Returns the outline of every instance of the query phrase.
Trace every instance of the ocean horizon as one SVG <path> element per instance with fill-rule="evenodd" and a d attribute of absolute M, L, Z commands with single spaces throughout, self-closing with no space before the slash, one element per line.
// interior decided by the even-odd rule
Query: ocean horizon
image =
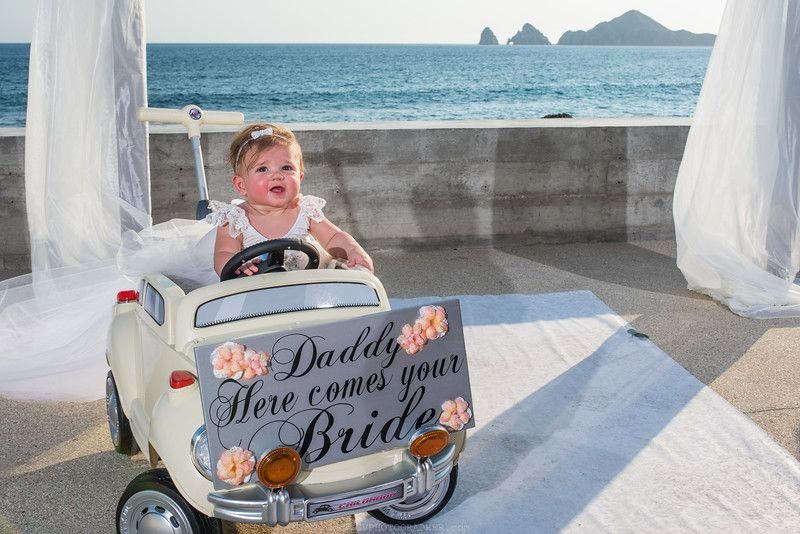
<path fill-rule="evenodd" d="M 550 46 L 413 45 L 405 44 L 147 44 L 148 106 L 178 108 L 191 103 L 208 110 L 242 111 L 247 121 L 264 120 L 278 123 L 445 120 L 511 120 L 541 118 L 546 115 L 565 113 L 577 118 L 633 117 L 692 117 L 712 48 L 708 47 Z M 25 127 L 29 43 L 0 44 L 0 127 Z"/>

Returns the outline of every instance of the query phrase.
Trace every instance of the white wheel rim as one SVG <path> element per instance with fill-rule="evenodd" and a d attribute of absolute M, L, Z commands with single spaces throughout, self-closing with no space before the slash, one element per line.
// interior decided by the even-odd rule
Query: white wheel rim
<path fill-rule="evenodd" d="M 193 534 L 192 528 L 187 515 L 181 505 L 164 493 L 153 490 L 143 490 L 132 495 L 125 503 L 120 512 L 119 518 L 119 526 L 121 534 Z"/>

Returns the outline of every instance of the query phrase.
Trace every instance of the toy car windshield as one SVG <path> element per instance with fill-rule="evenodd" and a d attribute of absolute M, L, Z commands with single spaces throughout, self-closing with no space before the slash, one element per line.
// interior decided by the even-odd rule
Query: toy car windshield
<path fill-rule="evenodd" d="M 239 320 L 291 312 L 317 309 L 374 306 L 380 306 L 379 297 L 374 289 L 366 285 L 346 282 L 330 282 L 326 283 L 300 284 L 263 288 L 233 294 L 209 301 L 198 307 L 195 319 L 195 326 L 199 328 L 217 325 Z"/>

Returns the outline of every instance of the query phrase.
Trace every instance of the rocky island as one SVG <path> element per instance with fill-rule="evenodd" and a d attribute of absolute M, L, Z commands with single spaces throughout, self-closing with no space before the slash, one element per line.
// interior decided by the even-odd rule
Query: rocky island
<path fill-rule="evenodd" d="M 486 27 L 482 32 L 480 38 L 479 45 L 497 45 L 498 43 L 497 37 L 495 35 L 489 27 Z"/>
<path fill-rule="evenodd" d="M 551 44 L 549 40 L 544 34 L 529 23 L 525 23 L 520 31 L 519 31 L 512 37 L 507 40 L 507 44 L 520 45 L 549 45 Z"/>
<path fill-rule="evenodd" d="M 672 31 L 639 11 L 631 10 L 610 21 L 600 23 L 590 30 L 586 31 L 567 31 L 562 35 L 557 44 L 562 45 L 611 45 L 634 46 L 710 46 L 714 45 L 715 35 L 706 33 L 698 34 L 682 30 Z"/>
<path fill-rule="evenodd" d="M 566 31 L 558 41 L 557 45 L 644 46 L 713 46 L 716 35 L 708 33 L 699 34 L 683 30 L 671 30 L 639 11 L 631 10 L 609 21 L 599 23 L 590 30 Z M 545 35 L 531 24 L 525 23 L 520 31 L 507 40 L 506 44 L 521 45 L 550 45 L 551 43 Z M 479 45 L 498 44 L 498 40 L 490 28 L 486 27 L 481 34 Z"/>

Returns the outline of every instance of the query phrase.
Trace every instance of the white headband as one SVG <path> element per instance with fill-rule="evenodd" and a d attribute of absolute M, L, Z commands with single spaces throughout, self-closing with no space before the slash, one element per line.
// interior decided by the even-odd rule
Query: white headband
<path fill-rule="evenodd" d="M 292 143 L 289 139 L 279 134 L 275 134 L 273 128 L 269 127 L 261 129 L 252 131 L 249 138 L 242 144 L 237 152 L 234 164 L 234 171 L 238 165 L 239 159 L 243 150 L 248 143 L 254 140 L 259 139 L 266 136 L 270 136 L 278 138 L 283 140 L 289 143 Z"/>

